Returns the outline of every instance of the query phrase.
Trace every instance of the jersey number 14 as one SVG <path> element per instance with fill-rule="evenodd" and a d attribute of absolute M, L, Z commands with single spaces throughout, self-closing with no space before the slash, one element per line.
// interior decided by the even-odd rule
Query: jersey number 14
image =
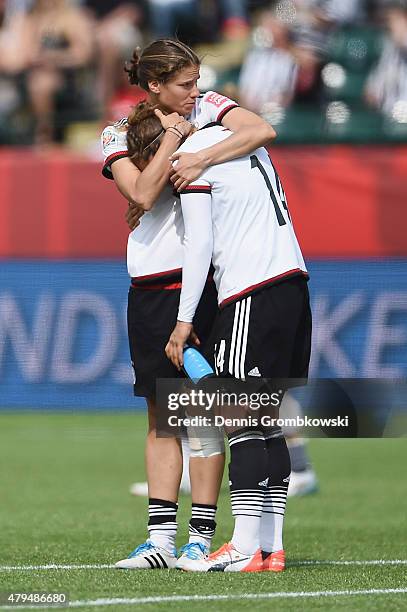
<path fill-rule="evenodd" d="M 270 195 L 274 207 L 278 222 L 279 226 L 286 225 L 286 221 L 282 213 L 276 197 L 268 175 L 264 167 L 260 161 L 257 156 L 253 155 L 250 158 L 251 164 L 251 168 L 258 168 L 263 177 Z M 291 218 L 288 209 L 284 192 L 282 188 L 281 182 L 272 162 L 270 160 L 275 176 L 276 185 L 277 185 L 278 194 L 283 206 L 287 213 L 289 219 L 291 222 Z"/>

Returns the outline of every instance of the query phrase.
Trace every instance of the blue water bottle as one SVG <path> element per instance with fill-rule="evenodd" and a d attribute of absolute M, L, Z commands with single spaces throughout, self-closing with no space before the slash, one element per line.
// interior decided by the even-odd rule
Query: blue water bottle
<path fill-rule="evenodd" d="M 187 377 L 188 377 L 196 384 L 207 378 L 216 376 L 215 375 L 214 371 L 202 354 L 201 354 L 197 348 L 186 345 L 184 349 L 183 356 L 184 363 L 183 365 L 183 369 Z"/>

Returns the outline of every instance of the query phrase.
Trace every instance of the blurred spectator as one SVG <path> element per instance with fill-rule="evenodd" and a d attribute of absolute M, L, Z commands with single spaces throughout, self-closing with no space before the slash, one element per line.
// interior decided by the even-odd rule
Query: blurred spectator
<path fill-rule="evenodd" d="M 6 19 L 15 14 L 26 11 L 31 7 L 33 0 L 5 0 L 3 4 L 5 7 Z"/>
<path fill-rule="evenodd" d="M 322 82 L 321 75 L 323 64 L 324 45 L 317 33 L 310 31 L 300 31 L 294 32 L 292 51 L 293 56 L 297 64 L 297 72 L 296 76 L 293 101 L 295 103 L 319 104 L 322 100 Z"/>
<path fill-rule="evenodd" d="M 25 66 L 25 62 L 23 57 L 19 52 L 19 42 L 24 38 L 24 15 L 22 11 L 23 6 L 17 6 L 15 0 L 0 0 L 0 143 L 13 141 L 11 133 L 12 131 L 11 120 L 15 110 L 21 106 L 22 98 L 20 90 L 18 86 L 18 75 Z"/>
<path fill-rule="evenodd" d="M 328 43 L 328 38 L 336 29 L 347 26 L 353 26 L 361 22 L 365 14 L 365 5 L 367 0 L 280 0 L 276 6 L 276 13 L 287 22 L 291 22 L 293 30 L 296 34 L 302 38 L 306 37 L 311 40 L 316 51 L 321 54 L 325 51 Z"/>
<path fill-rule="evenodd" d="M 125 0 L 83 0 L 82 6 L 88 9 L 94 21 L 97 43 L 98 99 L 101 104 L 103 116 L 108 108 L 117 89 L 121 89 L 122 64 L 125 58 L 131 56 L 134 48 L 142 43 L 142 37 L 139 27 L 143 15 L 140 2 Z"/>
<path fill-rule="evenodd" d="M 370 103 L 387 115 L 407 122 L 407 0 L 242 0 L 0 0 L 0 142 L 17 142 L 31 139 L 31 127 L 35 120 L 35 142 L 49 142 L 62 134 L 62 128 L 71 121 L 101 119 L 105 122 L 128 114 L 128 109 L 144 96 L 144 92 L 128 85 L 123 65 L 135 47 L 143 44 L 144 36 L 178 36 L 190 44 L 207 43 L 200 51 L 214 63 L 214 77 L 235 90 L 228 95 L 239 97 L 242 105 L 271 117 L 275 109 L 285 121 L 281 109 L 292 104 L 310 104 L 318 113 L 323 95 L 333 94 L 321 85 L 321 69 L 324 62 L 335 61 L 341 66 L 347 40 L 365 26 L 371 42 L 366 41 L 368 57 L 364 65 L 353 66 L 349 53 L 342 69 L 346 87 L 338 92 L 360 105 L 360 90 L 363 86 L 363 72 L 377 56 L 378 45 L 374 28 L 369 27 L 367 16 L 377 7 L 381 7 L 388 33 L 380 60 L 366 82 L 366 97 Z M 252 47 L 247 53 L 247 35 L 251 33 Z M 237 93 L 236 88 L 237 73 L 243 58 Z M 256 22 L 251 30 L 249 16 Z M 359 93 L 353 94 L 358 82 Z"/>
<path fill-rule="evenodd" d="M 219 40 L 219 33 L 223 34 L 225 38 L 232 39 L 246 38 L 249 32 L 249 25 L 247 7 L 247 0 L 208 0 L 149 0 L 150 25 L 153 38 L 168 37 L 176 36 L 190 44 Z"/>
<path fill-rule="evenodd" d="M 289 105 L 293 97 L 298 69 L 297 64 L 291 50 L 290 30 L 288 25 L 281 20 L 276 18 L 274 12 L 268 11 L 262 14 L 258 27 L 253 32 L 254 45 L 247 55 L 243 64 L 239 80 L 239 99 L 242 105 L 255 112 L 263 112 L 266 105 L 272 103 L 285 107 Z"/>
<path fill-rule="evenodd" d="M 407 2 L 402 2 L 389 3 L 384 14 L 388 32 L 380 58 L 377 65 L 369 75 L 366 86 L 366 97 L 369 103 L 397 121 L 403 123 L 407 123 Z"/>
<path fill-rule="evenodd" d="M 332 35 L 339 28 L 359 24 L 365 15 L 366 0 L 278 0 L 273 4 L 273 9 L 263 13 L 258 26 L 253 32 L 254 46 L 247 56 L 242 69 L 239 83 L 241 103 L 258 112 L 262 113 L 278 106 L 285 107 L 292 103 L 321 104 L 323 95 L 321 74 Z"/>
<path fill-rule="evenodd" d="M 220 0 L 220 5 L 222 25 L 222 31 L 225 37 L 234 39 L 239 38 L 245 38 L 249 32 L 249 27 L 247 11 L 247 4 L 246 0 Z"/>
<path fill-rule="evenodd" d="M 316 45 L 320 50 L 326 45 L 327 36 L 334 30 L 341 27 L 350 25 L 353 26 L 361 22 L 366 13 L 365 8 L 366 0 L 277 0 L 274 4 L 274 12 L 276 17 L 290 25 L 293 30 L 309 37 L 313 38 Z"/>
<path fill-rule="evenodd" d="M 21 63 L 20 68 L 24 73 L 29 102 L 35 121 L 35 143 L 48 143 L 54 139 L 54 114 L 57 96 L 64 97 L 67 104 L 73 105 L 79 93 L 76 86 L 77 71 L 90 65 L 93 55 L 93 34 L 90 21 L 81 9 L 72 5 L 66 0 L 35 0 L 29 12 L 23 16 L 20 33 L 16 41 L 16 53 Z"/>
<path fill-rule="evenodd" d="M 25 67 L 26 60 L 24 55 L 19 53 L 20 49 L 20 41 L 22 40 L 25 30 L 24 12 L 21 6 L 21 10 L 9 0 L 0 0 L 0 73 L 5 74 L 15 74 Z"/>
<path fill-rule="evenodd" d="M 322 102 L 322 87 L 321 74 L 323 63 L 329 44 L 330 36 L 339 28 L 360 24 L 366 15 L 366 0 L 284 0 L 278 4 L 285 6 L 292 5 L 293 9 L 292 29 L 294 42 L 292 51 L 297 63 L 298 67 L 295 89 L 294 102 L 318 103 Z M 289 12 L 286 7 L 285 11 L 287 16 Z"/>
<path fill-rule="evenodd" d="M 305 0 L 305 3 L 309 4 L 315 18 L 328 25 L 334 26 L 355 25 L 356 22 L 360 22 L 364 16 L 366 0 Z M 296 0 L 303 4 L 304 0 Z"/>
<path fill-rule="evenodd" d="M 198 0 L 149 0 L 150 25 L 153 38 L 165 38 L 177 36 L 184 39 L 180 30 L 187 30 L 191 28 L 197 27 L 199 18 L 199 4 Z"/>

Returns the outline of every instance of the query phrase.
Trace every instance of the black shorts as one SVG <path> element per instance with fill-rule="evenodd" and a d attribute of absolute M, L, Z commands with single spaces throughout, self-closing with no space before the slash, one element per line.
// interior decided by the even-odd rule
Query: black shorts
<path fill-rule="evenodd" d="M 130 351 L 132 364 L 135 376 L 134 389 L 134 395 L 154 398 L 156 393 L 156 378 L 177 378 L 180 374 L 165 354 L 165 347 L 176 324 L 181 289 L 144 289 L 129 287 L 127 316 Z M 208 340 L 217 311 L 217 293 L 213 281 L 208 281 L 205 287 L 194 318 L 194 328 L 202 344 Z"/>
<path fill-rule="evenodd" d="M 228 305 L 218 312 L 206 353 L 207 357 L 213 364 L 219 377 L 233 377 L 242 380 L 246 380 L 252 377 L 273 378 L 306 378 L 308 373 L 311 345 L 311 333 L 312 323 L 307 280 L 301 277 L 295 277 L 263 289 Z"/>

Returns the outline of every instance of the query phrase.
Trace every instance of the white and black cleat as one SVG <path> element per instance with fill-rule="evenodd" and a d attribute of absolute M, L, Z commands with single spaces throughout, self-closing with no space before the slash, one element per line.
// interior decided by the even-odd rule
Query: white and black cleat
<path fill-rule="evenodd" d="M 151 540 L 148 540 L 134 549 L 127 558 L 119 561 L 114 565 L 118 569 L 144 569 L 148 570 L 157 569 L 170 569 L 175 568 L 177 560 L 175 548 L 172 553 L 165 549 L 157 546 L 152 543 Z"/>

